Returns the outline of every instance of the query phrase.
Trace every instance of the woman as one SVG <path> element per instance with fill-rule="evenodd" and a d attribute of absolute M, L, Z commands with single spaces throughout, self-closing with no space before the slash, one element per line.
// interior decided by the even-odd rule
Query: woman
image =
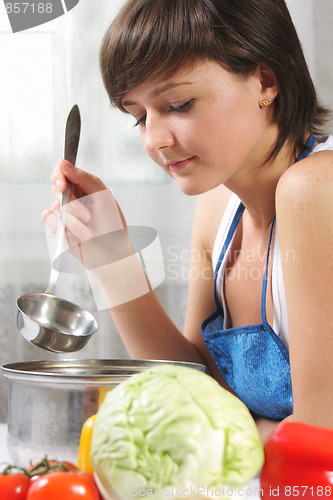
<path fill-rule="evenodd" d="M 191 274 L 188 307 L 183 335 L 174 325 L 150 290 L 139 298 L 111 309 L 112 316 L 130 354 L 133 358 L 156 358 L 203 362 L 214 377 L 243 400 L 256 417 L 263 442 L 283 418 L 300 420 L 315 425 L 333 427 L 333 348 L 333 320 L 331 312 L 333 281 L 331 254 L 333 243 L 332 227 L 333 137 L 321 138 L 326 112 L 319 104 L 290 15 L 283 0 L 129 0 L 107 31 L 102 45 L 100 59 L 104 83 L 113 104 L 133 116 L 148 155 L 175 180 L 185 194 L 199 195 L 193 226 Z M 100 180 L 62 161 L 51 176 L 57 193 L 64 190 L 67 178 L 74 184 L 76 198 L 106 189 Z M 77 201 L 68 228 L 79 242 L 92 237 L 91 225 L 98 202 L 89 212 Z M 106 272 L 94 275 L 107 298 L 116 286 Z M 42 215 L 48 226 L 53 227 L 58 204 Z"/>

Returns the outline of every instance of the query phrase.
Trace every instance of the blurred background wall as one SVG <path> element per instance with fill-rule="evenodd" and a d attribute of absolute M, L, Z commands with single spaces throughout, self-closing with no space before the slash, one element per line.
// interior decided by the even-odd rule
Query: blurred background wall
<path fill-rule="evenodd" d="M 32 346 L 22 339 L 16 328 L 16 298 L 24 292 L 45 290 L 50 271 L 50 261 L 44 228 L 40 215 L 43 209 L 49 206 L 53 198 L 49 178 L 54 167 L 63 154 L 64 126 L 68 111 L 75 102 L 79 105 L 82 119 L 81 137 L 77 165 L 101 177 L 107 186 L 112 188 L 126 216 L 129 225 L 150 226 L 158 231 L 164 258 L 166 278 L 156 291 L 162 303 L 177 325 L 182 328 L 186 308 L 190 234 L 195 198 L 185 196 L 171 180 L 145 156 L 132 119 L 111 108 L 99 74 L 98 55 L 101 39 L 112 18 L 124 2 L 119 0 L 80 0 L 79 4 L 67 14 L 45 25 L 15 34 L 11 33 L 4 8 L 0 6 L 0 140 L 0 365 L 17 361 L 70 357 L 83 358 L 127 358 L 127 353 L 107 311 L 97 311 L 85 273 L 68 273 L 60 286 L 68 298 L 90 309 L 96 315 L 100 328 L 84 350 L 74 355 L 55 355 Z M 288 5 L 299 33 L 317 90 L 323 103 L 333 109 L 333 33 L 331 27 L 333 16 L 333 0 L 288 0 Z M 0 422 L 6 421 L 8 381 L 0 373 Z"/>

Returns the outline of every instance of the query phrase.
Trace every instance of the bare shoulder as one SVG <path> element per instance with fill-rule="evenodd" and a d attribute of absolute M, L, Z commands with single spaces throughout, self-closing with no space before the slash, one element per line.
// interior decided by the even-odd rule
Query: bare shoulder
<path fill-rule="evenodd" d="M 333 198 L 332 194 L 333 184 L 333 151 L 323 151 L 314 154 L 291 166 L 281 177 L 278 184 L 276 194 L 276 199 L 277 211 L 282 207 L 299 211 L 306 211 L 308 209 L 315 208 L 316 204 L 322 205 L 326 203 L 333 207 Z"/>
<path fill-rule="evenodd" d="M 198 196 L 194 219 L 193 230 L 193 238 L 199 239 L 205 248 L 212 248 L 215 240 L 216 234 L 225 210 L 232 193 L 223 185 L 219 186 Z"/>
<path fill-rule="evenodd" d="M 279 182 L 276 194 L 276 212 L 281 253 L 288 252 L 291 248 L 298 259 L 293 259 L 294 268 L 292 274 L 298 268 L 300 274 L 312 263 L 307 273 L 307 285 L 313 280 L 312 292 L 319 276 L 323 275 L 323 283 L 332 273 L 330 256 L 333 249 L 333 234 L 332 230 L 333 210 L 333 151 L 324 151 L 316 153 L 292 166 L 284 173 Z M 296 283 L 301 283 L 302 279 L 298 276 L 290 286 L 290 290 Z M 288 266 L 284 263 L 284 268 L 291 270 L 291 262 Z"/>

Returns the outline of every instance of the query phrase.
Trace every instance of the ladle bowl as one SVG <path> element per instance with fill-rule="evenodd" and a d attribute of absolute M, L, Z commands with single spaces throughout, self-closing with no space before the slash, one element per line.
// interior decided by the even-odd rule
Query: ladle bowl
<path fill-rule="evenodd" d="M 17 325 L 20 333 L 26 340 L 37 346 L 50 351 L 60 353 L 76 352 L 84 347 L 92 335 L 97 331 L 98 325 L 93 315 L 79 306 L 65 299 L 60 298 L 48 293 L 28 293 L 18 298 L 17 303 L 19 309 L 17 317 Z"/>

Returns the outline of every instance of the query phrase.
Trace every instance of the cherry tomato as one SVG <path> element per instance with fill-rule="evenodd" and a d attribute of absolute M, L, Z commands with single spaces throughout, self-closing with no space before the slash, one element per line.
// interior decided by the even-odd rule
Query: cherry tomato
<path fill-rule="evenodd" d="M 33 481 L 31 484 L 26 500 L 58 500 L 62 498 L 68 500 L 99 500 L 99 493 L 97 488 L 91 479 L 85 473 L 75 472 L 54 472 L 54 473 L 42 475 Z"/>
<path fill-rule="evenodd" d="M 26 496 L 30 485 L 30 481 L 29 477 L 22 473 L 13 473 L 11 474 L 0 474 L 0 500 L 26 500 Z"/>

